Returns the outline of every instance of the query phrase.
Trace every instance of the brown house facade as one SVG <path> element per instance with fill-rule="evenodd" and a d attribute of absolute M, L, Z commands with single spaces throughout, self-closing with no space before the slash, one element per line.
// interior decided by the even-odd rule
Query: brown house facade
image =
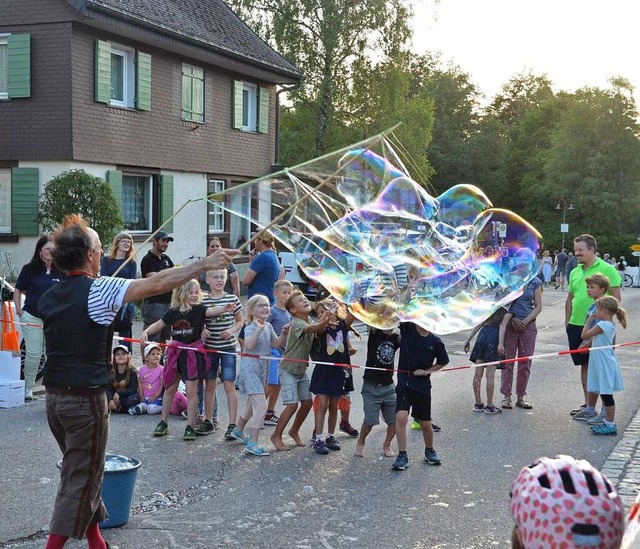
<path fill-rule="evenodd" d="M 277 85 L 300 83 L 302 73 L 255 35 L 221 0 L 185 0 L 179 3 L 162 0 L 6 0 L 0 25 L 0 157 L 0 241 L 3 248 L 13 248 L 16 263 L 26 262 L 33 248 L 25 237 L 36 237 L 40 231 L 34 221 L 39 193 L 49 180 L 65 170 L 79 168 L 108 180 L 121 203 L 126 228 L 143 240 L 189 199 L 200 198 L 270 172 L 276 145 Z M 201 200 L 192 203 L 166 227 L 175 237 L 172 256 L 177 263 L 193 255 L 204 255 L 207 237 L 218 235 L 224 243 L 234 245 L 241 236 L 247 237 L 252 229 L 244 219 L 232 219 L 214 204 Z M 252 196 L 233 196 L 249 210 Z"/>

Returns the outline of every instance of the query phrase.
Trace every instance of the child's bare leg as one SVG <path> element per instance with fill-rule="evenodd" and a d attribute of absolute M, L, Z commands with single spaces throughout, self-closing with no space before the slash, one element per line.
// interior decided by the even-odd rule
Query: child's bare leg
<path fill-rule="evenodd" d="M 231 381 L 223 381 L 223 385 L 226 393 L 228 406 L 229 418 L 229 424 L 235 424 L 237 419 L 238 405 L 238 401 L 237 392 L 235 388 L 235 381 L 233 380 Z"/>
<path fill-rule="evenodd" d="M 419 422 L 422 428 L 423 437 L 426 448 L 433 448 L 433 434 L 434 434 L 431 421 L 419 420 Z"/>
<path fill-rule="evenodd" d="M 480 366 L 476 366 L 475 369 L 472 383 L 475 400 L 475 404 L 479 405 L 482 404 L 481 393 L 481 382 L 483 375 L 484 367 Z"/>
<path fill-rule="evenodd" d="M 215 397 L 216 383 L 216 378 L 205 380 L 205 395 L 204 399 L 205 411 L 205 416 L 209 421 L 213 422 L 213 414 Z"/>
<path fill-rule="evenodd" d="M 324 426 L 325 422 L 326 414 L 329 404 L 329 397 L 325 395 L 317 395 L 317 405 L 314 411 L 315 429 L 316 435 L 323 435 L 324 431 Z"/>
<path fill-rule="evenodd" d="M 405 410 L 399 410 L 396 415 L 396 434 L 399 451 L 407 451 L 407 426 L 409 413 Z"/>
<path fill-rule="evenodd" d="M 277 450 L 284 451 L 291 449 L 283 442 L 282 437 L 285 428 L 288 423 L 298 408 L 297 402 L 292 404 L 287 404 L 282 411 L 278 422 L 269 440 L 273 443 Z"/>
<path fill-rule="evenodd" d="M 268 400 L 268 411 L 275 411 L 276 403 L 277 405 L 277 400 L 280 394 L 280 385 L 268 384 L 266 391 L 266 397 Z"/>
<path fill-rule="evenodd" d="M 312 407 L 312 399 L 301 401 L 300 407 L 297 412 L 292 426 L 288 433 L 295 442 L 297 446 L 302 447 L 306 446 L 302 440 L 299 435 L 299 431 L 302 425 L 306 419 Z"/>
<path fill-rule="evenodd" d="M 396 434 L 396 428 L 395 424 L 390 424 L 387 426 L 387 430 L 384 442 L 383 443 L 383 453 L 385 457 L 396 457 L 396 453 L 393 450 L 391 446 L 392 441 Z"/>
<path fill-rule="evenodd" d="M 180 378 L 178 376 L 173 384 L 166 388 L 165 392 L 163 396 L 162 411 L 162 420 L 167 424 L 170 413 L 172 404 L 180 382 Z"/>
<path fill-rule="evenodd" d="M 367 425 L 363 423 L 360 432 L 356 445 L 354 453 L 355 456 L 362 457 L 364 456 L 364 452 L 365 442 L 366 438 L 371 431 L 373 426 Z"/>
<path fill-rule="evenodd" d="M 495 384 L 495 376 L 496 366 L 495 365 L 491 366 L 486 366 L 486 386 L 487 402 L 487 406 L 493 406 L 493 400 Z"/>
<path fill-rule="evenodd" d="M 185 383 L 187 394 L 187 405 L 188 425 L 193 427 L 195 423 L 195 419 L 197 414 L 198 404 L 198 398 L 197 394 L 198 386 L 198 380 L 187 380 Z M 164 398 L 163 403 L 164 405 Z"/>
<path fill-rule="evenodd" d="M 336 430 L 338 413 L 338 404 L 341 397 L 329 397 L 328 412 L 328 434 L 335 434 Z"/>

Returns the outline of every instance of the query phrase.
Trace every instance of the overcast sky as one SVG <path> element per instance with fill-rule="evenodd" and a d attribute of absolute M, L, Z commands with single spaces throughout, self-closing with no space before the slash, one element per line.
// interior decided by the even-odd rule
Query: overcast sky
<path fill-rule="evenodd" d="M 421 53 L 425 51 L 441 51 L 445 60 L 454 61 L 487 96 L 491 97 L 515 74 L 531 68 L 535 74 L 546 73 L 557 89 L 572 91 L 585 85 L 606 87 L 608 77 L 620 75 L 626 77 L 635 88 L 636 101 L 640 103 L 640 0 L 442 0 L 435 6 L 432 0 L 417 0 L 415 8 L 414 32 L 414 50 Z"/>

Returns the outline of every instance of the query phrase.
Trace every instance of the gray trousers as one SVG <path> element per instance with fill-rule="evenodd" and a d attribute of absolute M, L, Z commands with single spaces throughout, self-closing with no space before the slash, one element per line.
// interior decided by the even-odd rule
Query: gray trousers
<path fill-rule="evenodd" d="M 141 309 L 143 320 L 143 325 L 145 329 L 157 321 L 160 320 L 170 307 L 170 304 L 160 303 L 150 303 L 144 300 Z M 150 341 L 162 343 L 166 342 L 170 337 L 170 327 L 166 326 L 162 331 L 148 337 Z"/>
<path fill-rule="evenodd" d="M 47 390 L 46 399 L 46 407 L 48 424 L 63 454 L 61 477 L 50 525 L 50 533 L 79 539 L 83 538 L 90 524 L 106 520 L 108 515 L 101 498 L 106 446 L 109 427 L 109 412 L 105 391 L 88 395 L 54 394 Z"/>

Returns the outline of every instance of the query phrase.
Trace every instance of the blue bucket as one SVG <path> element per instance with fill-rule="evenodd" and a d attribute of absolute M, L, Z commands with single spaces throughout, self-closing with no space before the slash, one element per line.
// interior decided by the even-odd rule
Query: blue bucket
<path fill-rule="evenodd" d="M 105 469 L 103 478 L 102 497 L 104 504 L 109 515 L 108 519 L 98 524 L 101 529 L 118 527 L 127 523 L 130 517 L 130 512 L 137 475 L 141 462 L 136 459 L 107 453 L 105 457 Z M 56 465 L 61 469 L 62 460 Z"/>

